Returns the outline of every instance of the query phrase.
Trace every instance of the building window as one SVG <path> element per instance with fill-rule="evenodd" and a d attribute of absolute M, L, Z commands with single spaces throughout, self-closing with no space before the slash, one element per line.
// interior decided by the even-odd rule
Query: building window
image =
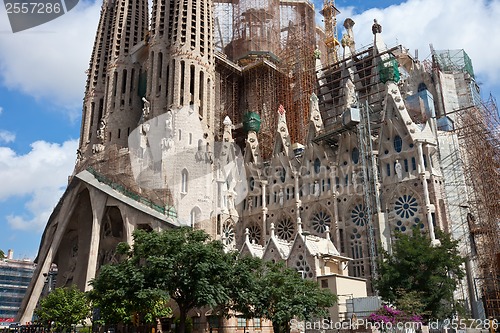
<path fill-rule="evenodd" d="M 181 173 L 181 193 L 187 193 L 188 189 L 188 173 L 186 169 L 183 169 Z"/>
<path fill-rule="evenodd" d="M 321 234 L 325 232 L 327 227 L 330 228 L 331 219 L 330 215 L 324 212 L 325 211 L 320 211 L 313 216 L 312 221 L 312 226 L 313 228 L 316 232 Z"/>
<path fill-rule="evenodd" d="M 415 157 L 412 157 L 412 169 L 414 172 L 417 168 L 416 160 Z"/>
<path fill-rule="evenodd" d="M 405 172 L 409 172 L 409 168 L 408 159 L 405 159 L 404 162 L 404 166 Z"/>
<path fill-rule="evenodd" d="M 340 247 L 340 251 L 341 253 L 345 253 L 344 238 L 344 231 L 343 229 L 339 229 L 339 237 Z"/>
<path fill-rule="evenodd" d="M 319 158 L 316 158 L 314 162 L 314 170 L 316 174 L 319 174 L 321 169 L 321 162 Z"/>
<path fill-rule="evenodd" d="M 261 318 L 253 318 L 254 329 L 255 328 L 261 328 Z"/>
<path fill-rule="evenodd" d="M 219 321 L 220 321 L 218 316 L 209 316 L 208 319 L 208 323 L 210 328 L 219 328 Z"/>
<path fill-rule="evenodd" d="M 391 177 L 391 171 L 390 171 L 391 169 L 390 164 L 386 164 L 386 170 L 388 178 L 390 175 Z"/>
<path fill-rule="evenodd" d="M 252 177 L 250 177 L 249 182 L 249 190 L 252 191 L 254 190 L 255 183 L 255 179 Z"/>
<path fill-rule="evenodd" d="M 363 227 L 368 224 L 368 218 L 367 209 L 362 205 L 364 204 L 359 204 L 355 206 L 351 212 L 351 219 L 353 223 L 357 226 Z"/>
<path fill-rule="evenodd" d="M 328 281 L 327 279 L 323 279 L 322 281 L 321 279 L 321 288 L 329 288 Z"/>
<path fill-rule="evenodd" d="M 359 160 L 359 152 L 358 147 L 357 149 L 356 147 L 352 149 L 351 155 L 352 161 L 354 164 L 358 164 Z"/>
<path fill-rule="evenodd" d="M 199 217 L 201 213 L 200 209 L 197 207 L 195 207 L 191 210 L 190 217 L 191 226 L 193 226 L 198 222 L 199 218 Z"/>
<path fill-rule="evenodd" d="M 396 135 L 394 139 L 394 147 L 395 151 L 399 153 L 400 152 L 402 151 L 402 138 L 398 135 Z"/>
<path fill-rule="evenodd" d="M 195 330 L 199 330 L 201 327 L 200 322 L 201 324 L 200 317 L 192 317 L 193 329 Z"/>
<path fill-rule="evenodd" d="M 280 168 L 278 172 L 279 172 L 280 179 L 282 183 L 284 183 L 286 179 L 286 172 L 285 168 L 281 167 L 283 168 Z"/>
<path fill-rule="evenodd" d="M 239 328 L 248 326 L 247 325 L 247 323 L 246 318 L 242 317 L 237 317 L 237 327 Z"/>
<path fill-rule="evenodd" d="M 294 224 L 291 220 L 291 219 L 286 217 L 279 222 L 276 227 L 276 231 L 279 238 L 287 241 L 291 241 L 292 240 L 295 233 L 295 228 Z"/>
<path fill-rule="evenodd" d="M 398 198 L 395 204 L 395 210 L 398 215 L 402 218 L 406 218 L 407 219 L 415 215 L 418 209 L 418 205 L 417 201 L 413 196 L 404 194 L 406 195 L 404 195 Z"/>

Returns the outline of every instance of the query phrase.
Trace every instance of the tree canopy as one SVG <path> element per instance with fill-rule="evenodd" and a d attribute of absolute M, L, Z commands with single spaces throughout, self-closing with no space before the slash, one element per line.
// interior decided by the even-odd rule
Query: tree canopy
<path fill-rule="evenodd" d="M 69 329 L 75 325 L 79 324 L 83 324 L 85 320 L 90 316 L 90 307 L 88 299 L 85 293 L 73 286 L 71 287 L 57 288 L 40 300 L 39 306 L 35 312 L 38 317 L 40 322 L 45 326 L 51 327 L 57 330 L 64 330 Z"/>
<path fill-rule="evenodd" d="M 103 266 L 98 276 L 91 283 L 93 289 L 88 293 L 94 307 L 99 310 L 98 318 L 95 318 L 99 324 L 110 323 L 131 323 L 138 324 L 143 323 L 148 324 L 152 323 L 157 319 L 171 315 L 171 310 L 167 305 L 170 296 L 163 290 L 152 287 L 151 282 L 147 281 L 140 267 L 130 260 L 125 260 L 116 264 Z"/>
<path fill-rule="evenodd" d="M 414 229 L 411 235 L 397 233 L 391 255 L 383 250 L 383 259 L 379 264 L 379 279 L 373 282 L 382 299 L 394 305 L 399 309 L 409 313 L 423 315 L 424 319 L 440 319 L 448 317 L 454 312 L 455 306 L 453 298 L 453 293 L 456 288 L 458 281 L 464 277 L 462 265 L 464 261 L 458 250 L 458 242 L 451 239 L 450 235 L 437 230 L 436 234 L 442 245 L 432 247 L 429 236 Z"/>
<path fill-rule="evenodd" d="M 105 308 L 111 311 L 104 313 L 104 318 L 113 322 L 126 320 L 130 315 L 143 309 L 147 309 L 145 314 L 149 313 L 151 318 L 154 314 L 148 307 L 148 302 L 152 299 L 164 304 L 169 298 L 174 300 L 179 308 L 180 315 L 179 329 L 182 333 L 185 327 L 187 312 L 194 308 L 200 308 L 205 306 L 216 307 L 227 303 L 229 299 L 227 288 L 228 274 L 230 270 L 230 257 L 224 253 L 222 242 L 210 240 L 208 235 L 204 231 L 187 228 L 180 228 L 161 232 L 148 232 L 140 230 L 136 230 L 133 235 L 135 244 L 125 252 L 127 258 L 119 264 L 103 267 L 100 273 L 92 283 L 94 287 L 94 299 L 101 307 L 101 317 Z M 122 302 L 116 299 L 127 300 Z"/>
<path fill-rule="evenodd" d="M 236 252 L 225 253 L 221 242 L 212 240 L 204 231 L 181 228 L 160 232 L 135 231 L 133 247 L 121 242 L 118 251 L 124 257 L 120 263 L 103 266 L 98 276 L 91 282 L 94 289 L 90 294 L 95 306 L 99 307 L 102 323 L 129 323 L 133 316 L 139 314 L 140 318 L 150 320 L 167 315 L 165 305 L 169 299 L 174 300 L 179 310 L 179 322 L 177 327 L 180 333 L 185 331 L 187 314 L 191 309 L 208 307 L 220 315 L 228 315 L 234 311 L 243 314 L 246 318 L 261 317 L 271 320 L 276 333 L 289 330 L 289 321 L 293 318 L 309 319 L 313 317 L 321 317 L 327 314 L 327 308 L 335 304 L 336 298 L 329 290 L 321 289 L 315 281 L 302 279 L 300 274 L 281 263 L 264 262 L 260 259 L 245 257 L 239 258 Z"/>
<path fill-rule="evenodd" d="M 273 324 L 274 333 L 290 331 L 290 321 L 294 318 L 305 320 L 326 317 L 328 313 L 328 308 L 335 304 L 337 297 L 331 293 L 329 289 L 321 289 L 316 281 L 302 278 L 296 270 L 286 267 L 283 262 L 276 263 L 263 261 L 253 258 L 240 258 L 236 266 L 239 269 L 234 272 L 233 282 L 236 284 L 232 290 L 232 298 L 234 302 L 234 309 L 248 318 L 255 317 L 261 317 L 270 320 Z"/>

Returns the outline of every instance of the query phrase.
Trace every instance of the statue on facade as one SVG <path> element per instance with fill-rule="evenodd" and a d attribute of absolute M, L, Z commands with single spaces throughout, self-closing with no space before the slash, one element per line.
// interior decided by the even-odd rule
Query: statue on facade
<path fill-rule="evenodd" d="M 383 32 L 382 31 L 382 26 L 378 23 L 376 19 L 374 19 L 374 24 L 372 26 L 372 32 L 375 36 L 375 34 Z"/>
<path fill-rule="evenodd" d="M 105 135 L 106 121 L 103 117 L 100 121 L 99 128 L 97 131 L 97 138 L 101 140 L 103 140 L 105 139 Z"/>
<path fill-rule="evenodd" d="M 142 111 L 142 119 L 145 120 L 148 118 L 150 111 L 150 102 L 144 97 L 142 97 L 142 100 L 144 104 Z"/>
<path fill-rule="evenodd" d="M 400 160 L 396 160 L 394 168 L 395 168 L 395 172 L 399 181 L 402 181 L 403 176 L 402 173 L 402 167 L 399 161 Z"/>

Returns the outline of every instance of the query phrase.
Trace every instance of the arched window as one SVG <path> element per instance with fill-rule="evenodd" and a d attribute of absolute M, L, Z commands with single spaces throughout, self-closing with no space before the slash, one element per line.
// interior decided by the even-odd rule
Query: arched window
<path fill-rule="evenodd" d="M 181 173 L 181 193 L 187 193 L 188 189 L 188 173 L 186 169 L 183 169 Z"/>
<path fill-rule="evenodd" d="M 321 162 L 319 158 L 316 158 L 314 161 L 314 170 L 316 174 L 319 174 L 321 169 Z"/>
<path fill-rule="evenodd" d="M 358 164 L 359 160 L 359 151 L 357 147 L 356 147 L 352 149 L 351 155 L 352 161 L 354 164 Z"/>
<path fill-rule="evenodd" d="M 198 222 L 201 212 L 201 210 L 197 207 L 195 207 L 191 210 L 190 215 L 190 222 L 191 226 L 193 226 Z"/>
<path fill-rule="evenodd" d="M 394 147 L 395 151 L 399 153 L 400 152 L 402 151 L 402 138 L 398 135 L 397 134 L 394 138 Z"/>
<path fill-rule="evenodd" d="M 250 177 L 249 180 L 249 190 L 252 191 L 254 190 L 255 183 L 255 179 L 252 177 Z"/>

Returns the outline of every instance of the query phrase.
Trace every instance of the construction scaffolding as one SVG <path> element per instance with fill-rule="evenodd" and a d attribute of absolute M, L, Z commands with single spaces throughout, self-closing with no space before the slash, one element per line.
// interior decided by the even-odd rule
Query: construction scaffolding
<path fill-rule="evenodd" d="M 245 113 L 252 112 L 259 114 L 262 122 L 258 136 L 260 142 L 272 142 L 275 136 L 277 121 L 277 112 L 279 105 L 283 105 L 287 113 L 291 141 L 304 143 L 309 121 L 309 97 L 316 89 L 316 31 L 314 19 L 314 7 L 311 2 L 302 0 L 279 1 L 275 0 L 220 0 L 214 2 L 215 14 L 215 36 L 217 75 L 216 94 L 217 104 L 220 108 L 219 131 L 222 127 L 221 122 L 227 114 L 235 125 L 235 140 L 243 148 L 246 135 L 241 125 Z M 261 155 L 265 160 L 272 155 L 273 144 L 261 145 Z"/>
<path fill-rule="evenodd" d="M 456 112 L 455 129 L 459 142 L 460 150 L 463 160 L 463 165 L 468 201 L 468 208 L 467 220 L 470 234 L 472 259 L 476 259 L 478 275 L 474 281 L 476 297 L 482 300 L 487 318 L 500 319 L 500 201 L 498 195 L 500 191 L 500 120 L 495 100 L 490 96 L 489 100 L 463 109 Z"/>

